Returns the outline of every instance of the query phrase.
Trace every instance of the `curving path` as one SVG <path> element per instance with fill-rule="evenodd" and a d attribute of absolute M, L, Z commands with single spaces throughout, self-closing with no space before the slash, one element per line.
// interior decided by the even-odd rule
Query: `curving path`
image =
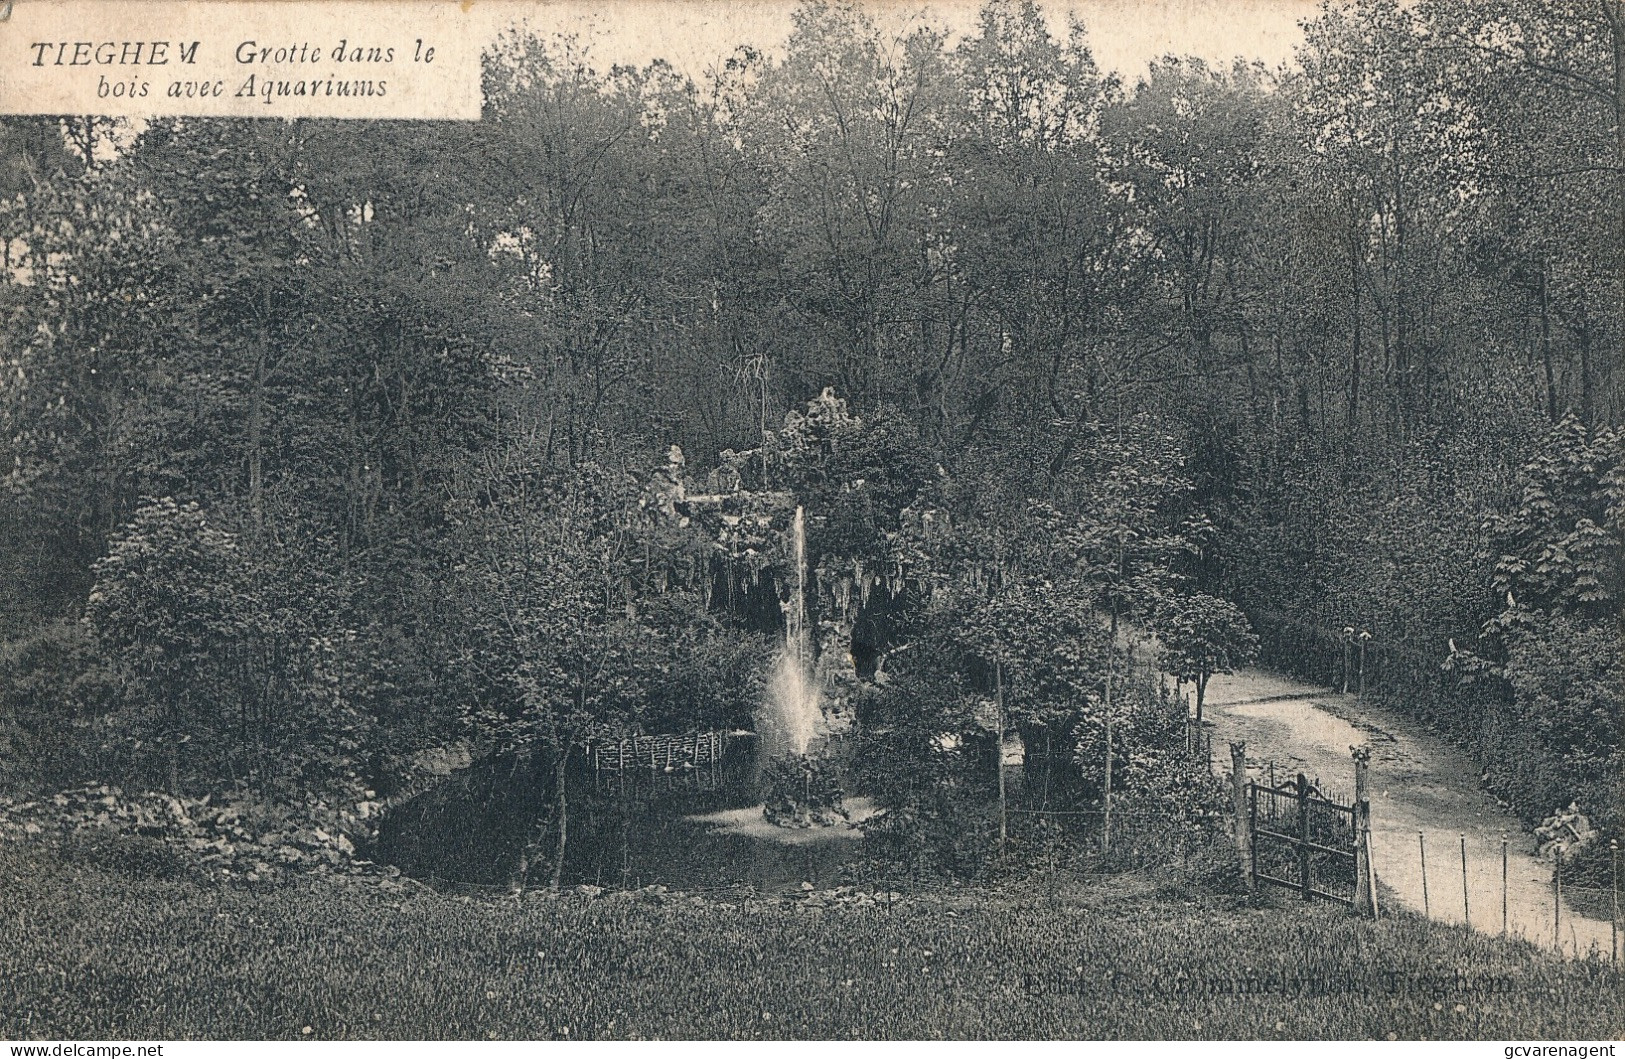
<path fill-rule="evenodd" d="M 1507 839 L 1506 931 L 1570 955 L 1609 954 L 1610 923 L 1577 914 L 1565 899 L 1554 909 L 1551 863 L 1537 859 L 1534 836 L 1481 789 L 1471 757 L 1421 727 L 1386 710 L 1260 669 L 1251 669 L 1211 678 L 1203 715 L 1212 726 L 1215 766 L 1228 762 L 1227 742 L 1245 739 L 1249 768 L 1262 774 L 1273 760 L 1278 778 L 1301 771 L 1324 782 L 1333 792 L 1353 793 L 1352 745 L 1369 744 L 1372 753 L 1369 777 L 1376 874 L 1392 899 L 1417 912 L 1424 911 L 1424 880 L 1418 834 L 1426 850 L 1426 908 L 1432 918 L 1494 933 L 1502 931 L 1502 840 Z M 1463 837 L 1466 849 L 1466 909 L 1463 903 Z"/>

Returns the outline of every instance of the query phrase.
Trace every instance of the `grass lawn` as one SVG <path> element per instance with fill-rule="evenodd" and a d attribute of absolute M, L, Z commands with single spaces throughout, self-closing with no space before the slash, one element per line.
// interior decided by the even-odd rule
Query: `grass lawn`
<path fill-rule="evenodd" d="M 1404 917 L 1369 925 L 1335 909 L 1277 899 L 1274 907 L 1250 908 L 1232 897 L 1180 898 L 1130 878 L 1073 887 L 1059 894 L 960 892 L 867 907 L 839 903 L 820 910 L 768 900 L 745 902 L 648 894 L 468 898 L 383 886 L 374 879 L 310 879 L 265 892 L 145 879 L 64 863 L 41 848 L 0 848 L 0 1038 L 55 1038 L 898 1038 L 1618 1038 L 1625 1035 L 1625 977 L 1606 964 L 1562 962 L 1528 947 Z"/>

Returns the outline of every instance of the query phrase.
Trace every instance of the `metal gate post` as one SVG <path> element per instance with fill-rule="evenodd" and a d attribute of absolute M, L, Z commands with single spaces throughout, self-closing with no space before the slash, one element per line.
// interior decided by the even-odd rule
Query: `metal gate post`
<path fill-rule="evenodd" d="M 1255 822 L 1247 804 L 1246 785 L 1245 742 L 1230 742 L 1232 766 L 1232 787 L 1233 809 L 1236 821 L 1236 836 L 1238 860 L 1249 894 L 1253 891 L 1256 885 L 1252 868 L 1250 851 L 1253 845 L 1252 830 Z"/>
<path fill-rule="evenodd" d="M 1309 782 L 1305 774 L 1300 772 L 1296 777 L 1298 813 L 1298 854 L 1301 892 L 1303 899 L 1307 901 L 1311 899 L 1311 865 L 1309 841 Z"/>
<path fill-rule="evenodd" d="M 1250 881 L 1255 885 L 1258 874 L 1256 826 L 1258 817 L 1258 785 L 1253 781 L 1249 786 L 1250 797 L 1249 820 L 1249 832 L 1252 837 L 1249 850 L 1250 860 Z"/>
<path fill-rule="evenodd" d="M 1370 811 L 1368 791 L 1368 769 L 1370 754 L 1369 747 L 1354 747 L 1352 753 L 1355 769 L 1354 833 L 1356 874 L 1355 891 L 1355 908 L 1375 918 L 1377 914 L 1374 867 L 1370 855 Z"/>

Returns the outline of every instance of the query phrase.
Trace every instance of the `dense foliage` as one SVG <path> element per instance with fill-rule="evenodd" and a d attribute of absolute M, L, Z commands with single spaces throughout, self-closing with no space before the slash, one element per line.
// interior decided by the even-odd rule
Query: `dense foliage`
<path fill-rule="evenodd" d="M 462 740 L 505 752 L 564 746 L 599 731 L 741 724 L 756 700 L 787 570 L 779 542 L 794 508 L 806 508 L 824 622 L 850 622 L 857 678 L 870 679 L 908 642 L 957 646 L 948 680 L 968 703 L 1007 680 L 1011 724 L 1059 726 L 1073 751 L 1103 734 L 1111 651 L 1082 632 L 1089 608 L 1200 633 L 1184 650 L 1197 681 L 1250 655 L 1333 682 L 1346 627 L 1370 632 L 1369 689 L 1476 748 L 1493 787 L 1533 818 L 1575 799 L 1612 828 L 1620 814 L 1621 349 L 1625 344 L 1625 101 L 1618 92 L 1625 26 L 1618 3 L 1347 0 L 1310 21 L 1296 66 L 1283 72 L 1166 58 L 1129 85 L 1096 69 L 1083 27 L 1050 28 L 1032 3 L 994 0 L 960 39 L 918 23 L 895 41 L 854 8 L 809 3 L 780 59 L 745 51 L 695 79 L 664 65 L 598 70 L 581 43 L 512 32 L 487 54 L 485 120 L 477 124 L 6 119 L 1 208 L 0 613 L 5 635 L 0 739 L 10 780 L 61 785 L 93 778 L 195 792 L 226 786 L 359 797 L 412 784 L 421 751 Z M 925 696 L 899 662 L 890 711 Z"/>

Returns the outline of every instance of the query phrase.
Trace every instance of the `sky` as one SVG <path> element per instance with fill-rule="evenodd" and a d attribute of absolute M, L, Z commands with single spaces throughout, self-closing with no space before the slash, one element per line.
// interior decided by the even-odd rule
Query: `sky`
<path fill-rule="evenodd" d="M 619 62 L 640 66 L 656 58 L 666 58 L 683 73 L 699 77 L 743 43 L 769 54 L 779 54 L 800 0 L 473 0 L 466 12 L 497 28 L 523 17 L 538 31 L 574 33 L 590 43 L 594 65 L 604 68 Z M 1054 33 L 1064 33 L 1070 11 L 1082 17 L 1097 64 L 1131 82 L 1156 58 L 1166 54 L 1192 55 L 1225 65 L 1235 57 L 1261 60 L 1271 67 L 1290 61 L 1301 34 L 1298 21 L 1314 15 L 1316 0 L 1038 0 Z M 981 0 L 864 0 L 883 26 L 901 28 L 921 22 L 959 32 L 972 29 Z"/>

